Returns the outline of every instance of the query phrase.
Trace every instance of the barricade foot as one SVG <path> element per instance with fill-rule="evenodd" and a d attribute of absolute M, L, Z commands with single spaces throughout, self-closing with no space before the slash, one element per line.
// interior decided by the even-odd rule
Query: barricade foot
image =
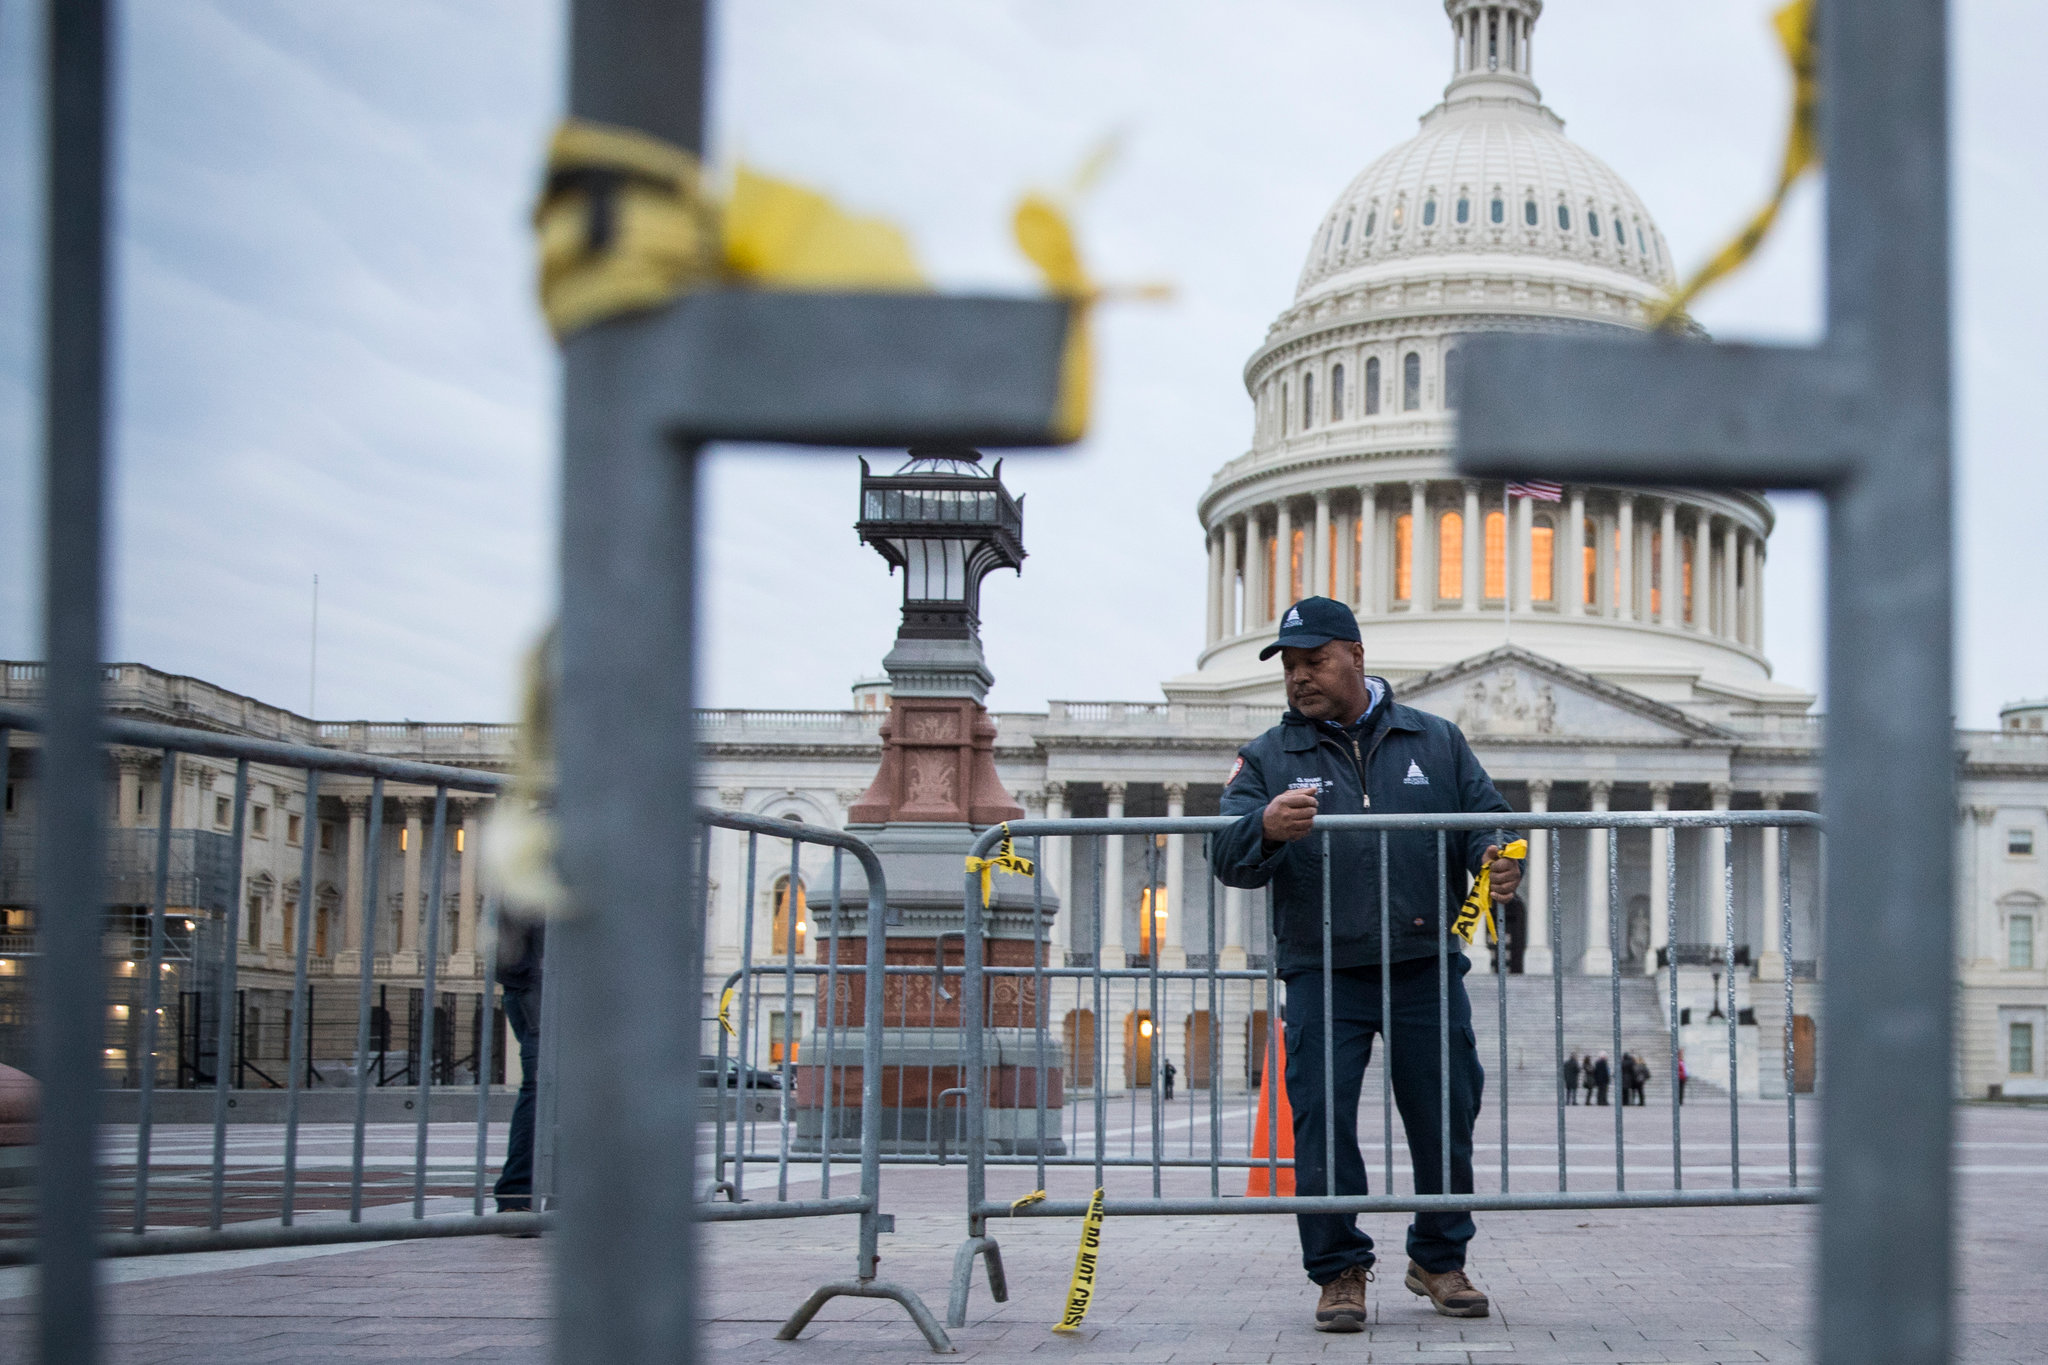
<path fill-rule="evenodd" d="M 952 1276 L 947 1322 L 950 1327 L 965 1326 L 967 1305 L 975 1259 L 978 1255 L 986 1259 L 991 1298 L 998 1303 L 1007 1302 L 1007 1284 L 998 1244 L 995 1239 L 984 1236 L 967 1238 L 957 1251 Z"/>
<path fill-rule="evenodd" d="M 875 1280 L 857 1281 L 823 1284 L 805 1301 L 777 1332 L 777 1340 L 794 1341 L 829 1299 L 840 1296 L 887 1299 L 899 1303 L 912 1318 L 935 1354 L 958 1353 L 946 1332 L 931 1314 L 916 1293 L 893 1282 Z"/>

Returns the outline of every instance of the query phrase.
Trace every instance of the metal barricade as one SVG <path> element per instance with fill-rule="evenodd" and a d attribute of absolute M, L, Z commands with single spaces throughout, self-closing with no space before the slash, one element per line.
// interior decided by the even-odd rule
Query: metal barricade
<path fill-rule="evenodd" d="M 108 717 L 101 726 L 107 743 L 158 751 L 170 777 L 181 754 L 234 761 L 236 768 L 220 905 L 190 908 L 188 963 L 212 978 L 177 996 L 211 1030 L 211 1127 L 204 1226 L 164 1227 L 164 1219 L 194 1216 L 188 1200 L 167 1211 L 163 1185 L 191 1186 L 181 1163 L 160 1161 L 156 1134 L 159 1080 L 168 1040 L 164 986 L 174 966 L 167 958 L 174 780 L 161 781 L 154 842 L 154 882 L 140 962 L 120 957 L 134 985 L 135 1121 L 127 1230 L 102 1234 L 99 1254 L 115 1257 L 542 1231 L 555 1187 L 554 1056 L 549 991 L 543 990 L 532 1211 L 486 1214 L 493 1074 L 502 1070 L 495 943 L 499 902 L 485 894 L 474 943 L 484 972 L 463 1064 L 474 1071 L 474 1157 L 466 1174 L 467 1214 L 449 1210 L 451 1150 L 429 1141 L 432 1121 L 449 1116 L 457 1062 L 445 1030 L 461 1027 L 462 1011 L 443 1005 L 443 892 L 451 847 L 449 793 L 500 794 L 509 780 L 498 774 Z M 787 1198 L 794 1052 L 783 1047 L 775 1119 L 781 1135 L 776 1199 L 743 1203 L 750 1123 L 738 1124 L 731 1182 L 723 1177 L 729 1122 L 724 1103 L 725 1038 L 721 1032 L 713 1106 L 719 1179 L 732 1201 L 699 1205 L 702 1222 L 855 1214 L 860 1222 L 855 1278 L 819 1287 L 781 1332 L 792 1339 L 830 1297 L 891 1298 L 904 1306 L 935 1351 L 952 1350 L 943 1330 L 914 1292 L 876 1277 L 878 1235 L 890 1226 L 879 1206 L 879 1098 L 882 958 L 869 963 L 865 1016 L 844 1060 L 831 1055 L 843 1029 L 827 1026 L 825 1127 L 818 1199 Z M 315 1189 L 301 1169 L 307 1095 L 332 1083 L 316 1045 L 313 956 L 322 777 L 369 778 L 359 959 L 352 1019 L 344 1016 L 350 1056 L 345 1207 L 329 1150 Z M 292 977 L 284 1057 L 250 1059 L 245 1030 L 243 891 L 253 768 L 305 774 L 297 902 L 289 925 Z M 401 1021 L 377 980 L 382 844 L 387 781 L 433 792 L 424 848 L 419 987 Z M 869 876 L 865 941 L 882 942 L 887 892 L 880 864 L 862 841 L 834 830 L 725 812 L 703 812 L 703 825 L 728 829 L 790 840 L 793 866 L 806 843 L 854 854 Z M 851 1147 L 861 1164 L 859 1193 L 832 1197 L 830 1160 L 839 1148 L 832 1125 L 832 1079 L 850 1066 L 860 1069 L 859 1123 Z M 242 1163 L 230 1158 L 230 1107 L 250 1105 L 258 1089 L 283 1090 L 279 1141 L 240 1142 Z M 399 1166 L 370 1116 L 372 1093 L 394 1081 L 409 1091 L 410 1161 Z M 835 891 L 828 962 L 799 965 L 792 932 L 784 961 L 759 968 L 778 977 L 790 997 L 799 974 L 824 976 L 829 998 L 839 992 L 839 917 Z M 39 730 L 38 712 L 0 706 L 0 754 L 13 730 Z M 32 1239 L 0 1240 L 0 1266 L 35 1260 Z M 279 1170 L 253 1188 L 234 1168 L 252 1157 Z M 739 1054 L 748 1056 L 749 1000 L 740 1012 Z M 189 1068 L 181 1052 L 176 1079 L 203 1068 L 206 1053 L 196 1050 Z M 327 1052 L 342 1046 L 342 1022 L 330 1021 Z M 33 987 L 33 955 L 29 977 L 10 976 L 10 988 Z M 317 1145 L 332 1149 L 336 1135 L 322 1132 Z M 741 1084 L 734 1096 L 753 1096 L 758 1087 Z"/>
<path fill-rule="evenodd" d="M 1399 1212 L 1519 1211 L 1813 1204 L 1820 1188 L 1800 1171 L 1794 1044 L 1791 832 L 1822 828 L 1818 814 L 1794 810 L 1318 816 L 1309 838 L 1321 844 L 1323 1189 L 1337 1189 L 1332 944 L 1331 836 L 1378 837 L 1380 1013 L 1372 1064 L 1380 1072 L 1381 1193 L 1281 1195 L 1281 1174 L 1295 1165 L 1283 1155 L 1277 1104 L 1263 1105 L 1261 1081 L 1284 1067 L 1279 1026 L 1284 998 L 1275 952 L 1245 969 L 1225 969 L 1216 950 L 1217 879 L 1207 877 L 1208 956 L 1198 967 L 1163 967 L 1158 928 L 1146 923 L 1165 888 L 1158 867 L 1148 868 L 1140 894 L 1141 951 L 1126 962 L 1104 963 L 1100 920 L 1092 944 L 1055 966 L 1036 942 L 1030 967 L 989 963 L 979 876 L 966 877 L 965 938 L 967 1232 L 954 1264 L 947 1322 L 963 1326 L 975 1261 L 984 1260 L 994 1298 L 1007 1297 L 999 1245 L 987 1228 L 989 1218 L 1081 1217 L 1089 1200 L 1048 1195 L 1048 1170 L 1085 1168 L 1110 1217 Z M 1435 943 L 1439 1124 L 1451 1129 L 1451 980 L 1465 969 L 1449 927 L 1455 910 L 1444 873 L 1464 862 L 1451 843 L 1452 834 L 1505 827 L 1521 830 L 1604 832 L 1604 854 L 1588 843 L 1586 877 L 1605 877 L 1608 1043 L 1617 1062 L 1624 1056 L 1620 831 L 1663 830 L 1666 946 L 1656 963 L 1666 994 L 1661 1056 L 1670 1104 L 1670 1164 L 1630 1163 L 1626 1095 L 1613 1108 L 1612 1179 L 1574 1182 L 1570 1151 L 1588 1145 L 1568 1130 L 1564 1069 L 1567 1007 L 1560 848 L 1545 849 L 1551 970 L 1550 1074 L 1557 1120 L 1555 1189 L 1516 1189 L 1511 1152 L 1536 1145 L 1510 1132 L 1510 1045 L 1508 940 L 1477 934 L 1474 947 L 1491 953 L 1497 1023 L 1498 1065 L 1499 1176 L 1497 1190 L 1457 1189 L 1448 1139 L 1430 1193 L 1398 1192 L 1392 1051 L 1405 1043 L 1386 1023 L 1393 1016 L 1388 841 L 1394 831 L 1434 831 L 1439 872 Z M 1782 1184 L 1743 1180 L 1737 967 L 1748 962 L 1736 939 L 1735 831 L 1753 829 L 1777 843 L 1776 919 L 1785 972 L 1783 1029 L 1785 1146 Z M 1708 1025 L 1727 1039 L 1727 1162 L 1726 1185 L 1687 1184 L 1683 1126 L 1678 918 L 1679 830 L 1720 831 L 1721 886 L 1701 888 L 1699 907 L 1718 901 L 1722 940 L 1709 960 L 1718 973 Z M 1006 1024 L 991 1011 L 989 981 L 1007 976 L 1033 980 L 1009 996 L 1034 1001 L 1035 1068 L 1085 1068 L 1090 1106 L 1066 1105 L 1065 1151 L 1045 1142 L 1047 1112 L 1041 1086 L 1036 1153 L 1003 1152 L 986 1132 L 994 1084 L 984 1038 Z M 1027 841 L 1149 835 L 1204 836 L 1238 822 L 1221 817 L 1021 820 L 983 832 L 973 851 L 983 857 L 1004 837 Z M 1167 1111 L 1161 1010 L 1185 991 L 1189 1083 L 1183 1117 Z M 1125 995 L 1126 1125 L 1110 1130 L 1108 1027 L 1119 994 Z M 1233 993 L 1242 1001 L 1247 1091 L 1226 1105 L 1220 1056 Z M 1053 1050 L 1048 1041 L 1048 985 L 1068 980 L 1092 1024 Z M 990 1197 L 987 1172 L 1016 1165 L 1032 1168 L 1033 1189 Z M 1225 1195 L 1225 1172 L 1246 1171 L 1265 1194 Z M 1166 1188 L 1173 1174 L 1207 1170 L 1207 1192 Z M 1112 865 L 1104 912 L 1121 915 L 1126 894 Z M 1113 1172 L 1150 1173 L 1150 1192 L 1108 1179 Z M 1207 1047 L 1199 1076 L 1190 1057 L 1199 1038 Z M 1478 1019 L 1483 976 L 1468 995 Z M 1042 858 L 1033 858 L 1034 894 L 1042 877 Z"/>

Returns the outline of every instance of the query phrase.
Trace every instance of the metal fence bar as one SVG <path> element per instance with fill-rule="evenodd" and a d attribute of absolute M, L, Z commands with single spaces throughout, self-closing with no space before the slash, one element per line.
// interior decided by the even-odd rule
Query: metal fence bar
<path fill-rule="evenodd" d="M 1284 1081 L 1283 1030 L 1277 1003 L 1277 919 L 1273 893 L 1269 885 L 1267 897 L 1268 950 L 1266 954 L 1266 1028 L 1265 1032 L 1266 1068 L 1261 1077 L 1268 1095 L 1277 1096 Z M 1266 1105 L 1268 1129 L 1268 1193 L 1274 1195 L 1278 1194 L 1278 1100 Z"/>
<path fill-rule="evenodd" d="M 310 1033 L 308 976 L 311 920 L 315 886 L 314 873 L 315 829 L 320 775 L 316 770 L 308 772 L 304 811 L 301 820 L 301 871 L 298 897 L 293 908 L 295 921 L 293 1005 L 288 1027 L 287 1107 L 281 1218 L 282 1225 L 291 1226 L 295 1210 L 299 1109 L 302 1073 L 309 1061 Z"/>
<path fill-rule="evenodd" d="M 1787 1151 L 1789 1182 L 1795 1188 L 1799 1185 L 1797 1129 L 1794 972 L 1792 962 L 1790 831 L 1782 827 L 1766 832 L 1766 837 L 1775 837 L 1779 843 L 1780 886 L 1781 956 L 1784 966 L 1783 1068 L 1787 1108 Z"/>
<path fill-rule="evenodd" d="M 1625 949 L 1620 914 L 1619 849 L 1620 841 L 1618 833 L 1610 833 L 1606 839 L 1607 873 L 1608 938 L 1612 1009 L 1612 1063 L 1610 1067 L 1610 1086 L 1621 1082 L 1622 1046 L 1620 980 L 1620 965 Z M 1615 1157 L 1615 1189 L 1625 1190 L 1624 1132 L 1626 1087 L 1622 1085 L 1613 1105 Z M 1608 1099 L 1608 1087 L 1603 1087 L 1601 1099 Z"/>
<path fill-rule="evenodd" d="M 779 1075 L 782 1089 L 781 1102 L 786 1109 L 794 1091 L 792 1056 L 795 1045 L 795 958 L 799 924 L 797 904 L 802 841 L 794 838 L 790 841 L 790 866 L 783 893 L 784 983 L 781 1054 Z M 779 1141 L 777 1177 L 777 1199 L 786 1201 L 788 1194 L 789 1124 L 786 1120 L 778 1125 Z"/>
<path fill-rule="evenodd" d="M 426 904 L 422 909 L 423 926 L 422 995 L 419 1033 L 413 1043 L 414 1063 L 417 1074 L 417 1114 L 415 1120 L 415 1156 L 413 1182 L 413 1217 L 425 1217 L 425 1193 L 432 1086 L 436 1061 L 437 974 L 446 856 L 446 823 L 448 790 L 445 785 L 436 787 L 428 854 L 430 859 L 429 886 Z"/>
<path fill-rule="evenodd" d="M 1391 1023 L 1391 968 L 1389 832 L 1383 829 L 1379 833 L 1380 978 L 1381 1004 L 1379 1038 L 1381 1053 L 1384 1178 L 1383 1193 L 1392 1194 L 1394 1190 L 1393 1104 L 1391 1078 L 1393 1063 L 1393 1045 Z"/>
<path fill-rule="evenodd" d="M 361 1220 L 363 1173 L 366 1135 L 374 965 L 377 954 L 376 934 L 383 836 L 384 777 L 373 777 L 369 803 L 365 853 L 365 873 L 361 932 L 357 1038 L 355 1054 L 355 1106 L 353 1124 L 349 1221 L 353 1223 Z"/>
<path fill-rule="evenodd" d="M 1724 964 L 1726 980 L 1726 1024 L 1728 1038 L 1731 1188 L 1741 1189 L 1739 1106 L 1740 1091 L 1737 994 L 1735 974 L 1734 871 L 1732 829 L 1723 829 L 1722 834 L 1722 856 L 1724 891 Z"/>
<path fill-rule="evenodd" d="M 1500 1189 L 1505 1193 L 1509 1188 L 1509 1115 L 1508 1024 L 1507 981 L 1510 966 L 1504 920 L 1505 914 L 1496 900 L 1494 947 L 1495 973 L 1497 978 L 1499 1063 L 1498 1105 L 1500 1124 Z"/>
<path fill-rule="evenodd" d="M 1545 843 L 1550 885 L 1548 910 L 1551 922 L 1552 974 L 1555 1043 L 1554 1066 L 1557 1077 L 1557 1141 L 1558 1193 L 1568 1191 L 1566 1097 L 1563 1073 L 1564 1035 L 1562 909 L 1562 840 L 1554 831 Z"/>
<path fill-rule="evenodd" d="M 242 880 L 245 852 L 249 759 L 237 758 L 231 816 L 229 893 L 224 925 L 217 1025 L 216 1071 L 213 1104 L 213 1143 L 208 1227 L 217 1230 L 223 1226 L 226 1158 L 226 1136 L 230 1059 L 241 1024 L 237 984 Z M 355 1169 L 361 1168 L 359 1148 Z"/>
<path fill-rule="evenodd" d="M 739 1017 L 736 1064 L 740 1098 L 735 1109 L 733 1186 L 732 1203 L 742 1203 L 745 1199 L 745 1166 L 749 1134 L 747 1094 L 752 1092 L 752 1039 L 753 993 L 750 973 L 743 969 L 739 983 Z M 747 838 L 745 894 L 742 904 L 742 964 L 751 964 L 754 957 L 755 917 L 757 882 L 758 832 L 749 831 Z"/>
<path fill-rule="evenodd" d="M 139 1235 L 147 1230 L 156 1048 L 165 940 L 165 919 L 168 888 L 171 814 L 176 784 L 176 753 L 166 749 L 161 755 L 155 867 L 143 1017 L 140 1023 L 136 1167 L 132 1231 Z M 4 748 L 0 748 L 0 781 L 4 781 Z"/>
<path fill-rule="evenodd" d="M 1043 902 L 1043 840 L 1034 840 L 1032 863 L 1032 928 L 1033 1004 L 1035 1055 L 1034 1096 L 1036 1153 L 1038 1157 L 1037 1188 L 1045 1188 L 1044 1162 L 1047 1139 L 1047 1097 L 1046 1088 L 1048 1036 L 1047 1017 L 1050 1004 L 1046 989 Z"/>
<path fill-rule="evenodd" d="M 823 1009 L 824 1041 L 821 1147 L 822 1156 L 820 1198 L 830 1198 L 832 1163 L 837 1127 L 838 1103 L 835 1099 L 835 1090 L 843 1098 L 844 1086 L 835 1069 L 835 1047 L 840 1026 L 838 986 L 843 849 L 834 848 L 827 952 L 826 1003 Z M 708 868 L 708 852 L 703 865 Z"/>
<path fill-rule="evenodd" d="M 1439 1062 L 1441 1177 L 1440 1192 L 1450 1193 L 1452 1185 L 1450 1102 L 1450 1078 L 1448 930 L 1450 914 L 1448 894 L 1448 833 L 1440 829 L 1437 834 L 1437 943 L 1439 998 Z"/>
<path fill-rule="evenodd" d="M 1668 1033 L 1669 1042 L 1668 1073 L 1671 1090 L 1672 1162 L 1673 1189 L 1683 1189 L 1682 1150 L 1682 1089 L 1679 1070 L 1679 1028 L 1677 938 L 1677 839 L 1668 836 L 1664 841 L 1667 861 L 1667 987 Z"/>
<path fill-rule="evenodd" d="M 1331 866 L 1331 835 L 1326 831 L 1321 838 L 1322 1052 L 1322 1068 L 1324 1151 L 1323 1193 L 1337 1195 L 1335 1174 L 1336 1166 L 1335 1124 L 1336 1110 L 1334 1079 L 1334 1021 L 1333 944 Z"/>
<path fill-rule="evenodd" d="M 472 1215 L 483 1216 L 485 1203 L 489 1100 L 498 1030 L 495 1002 L 497 990 L 497 938 L 499 915 L 499 897 L 488 893 L 483 900 L 480 931 L 477 944 L 484 968 L 484 981 L 478 1016 L 476 1145 Z M 478 856 L 478 850 L 465 850 L 466 856 Z"/>

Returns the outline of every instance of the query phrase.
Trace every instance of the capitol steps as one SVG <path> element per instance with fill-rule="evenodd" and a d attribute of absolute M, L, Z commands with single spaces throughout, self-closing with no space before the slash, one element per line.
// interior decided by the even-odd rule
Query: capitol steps
<path fill-rule="evenodd" d="M 1549 976 L 1508 976 L 1507 984 L 1507 1095 L 1513 1103 L 1553 1102 L 1556 1092 L 1556 1039 L 1553 981 Z M 1645 1094 L 1652 1104 L 1668 1096 L 1670 1058 L 1668 1029 L 1654 979 L 1630 974 L 1620 979 L 1621 1050 L 1645 1058 L 1653 1073 Z M 1618 1058 L 1613 1041 L 1613 988 L 1609 978 L 1568 975 L 1563 978 L 1564 1053 L 1608 1053 L 1617 1073 L 1610 1097 L 1618 1099 Z M 1501 977 L 1473 974 L 1466 978 L 1479 1054 L 1487 1075 L 1487 1096 L 1499 1096 L 1502 1086 L 1498 989 Z"/>

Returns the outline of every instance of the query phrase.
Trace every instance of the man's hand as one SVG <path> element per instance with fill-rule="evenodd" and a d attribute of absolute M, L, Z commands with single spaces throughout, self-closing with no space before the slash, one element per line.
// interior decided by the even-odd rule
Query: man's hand
<path fill-rule="evenodd" d="M 1313 819 L 1318 812 L 1319 804 L 1316 794 L 1312 791 L 1291 789 L 1281 793 L 1270 802 L 1263 812 L 1262 827 L 1264 839 L 1272 844 L 1294 842 L 1310 833 Z"/>
<path fill-rule="evenodd" d="M 1496 899 L 1512 899 L 1522 879 L 1522 865 L 1519 860 L 1502 857 L 1499 845 L 1489 845 L 1485 851 L 1483 859 L 1490 871 L 1490 892 Z M 1267 820 L 1271 821 L 1271 808 L 1268 807 Z"/>

